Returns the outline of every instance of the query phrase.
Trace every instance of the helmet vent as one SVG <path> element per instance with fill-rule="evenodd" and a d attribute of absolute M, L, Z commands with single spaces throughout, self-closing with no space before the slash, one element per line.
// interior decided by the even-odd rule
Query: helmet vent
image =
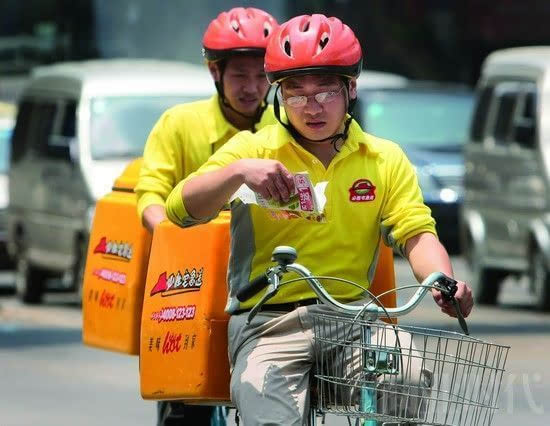
<path fill-rule="evenodd" d="M 288 56 L 291 56 L 291 48 L 290 43 L 287 39 L 284 44 L 284 48 L 285 52 Z"/>
<path fill-rule="evenodd" d="M 232 20 L 230 24 L 233 30 L 238 33 L 240 28 L 239 29 L 239 25 L 237 21 L 236 20 Z"/>
<path fill-rule="evenodd" d="M 290 40 L 288 35 L 284 40 L 283 43 L 283 48 L 288 57 L 292 57 L 292 54 Z"/>
<path fill-rule="evenodd" d="M 316 50 L 316 55 L 322 52 L 322 51 L 328 43 L 329 41 L 329 37 L 327 32 L 323 33 L 319 40 L 319 43 Z"/>
<path fill-rule="evenodd" d="M 271 32 L 272 28 L 271 24 L 268 22 L 264 22 L 264 29 L 263 33 L 265 38 L 267 38 Z"/>
<path fill-rule="evenodd" d="M 306 32 L 308 31 L 310 26 L 310 22 L 308 21 L 306 21 L 304 26 L 301 29 L 302 32 Z"/>
<path fill-rule="evenodd" d="M 321 51 L 325 47 L 329 40 L 328 34 L 324 33 L 321 38 L 319 44 Z"/>

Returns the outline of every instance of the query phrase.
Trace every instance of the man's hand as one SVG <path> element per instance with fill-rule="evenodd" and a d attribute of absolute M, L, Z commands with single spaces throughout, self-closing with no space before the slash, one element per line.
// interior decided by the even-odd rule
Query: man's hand
<path fill-rule="evenodd" d="M 275 160 L 253 159 L 244 159 L 238 161 L 239 170 L 242 175 L 244 183 L 251 189 L 259 194 L 266 199 L 273 199 L 280 202 L 285 202 L 289 200 L 295 189 L 293 175 L 287 170 L 283 164 Z"/>
<path fill-rule="evenodd" d="M 193 177 L 186 181 L 181 190 L 177 193 L 172 192 L 168 198 L 168 204 L 177 202 L 181 196 L 188 214 L 196 219 L 206 219 L 218 213 L 243 183 L 266 199 L 272 199 L 286 202 L 294 192 L 294 177 L 280 162 L 274 160 L 254 159 L 241 159 L 214 171 Z M 169 217 L 176 223 L 181 223 L 175 215 L 171 216 L 169 211 Z"/>
<path fill-rule="evenodd" d="M 457 281 L 457 290 L 454 296 L 458 303 L 463 317 L 468 317 L 474 305 L 471 288 L 465 283 L 461 281 Z M 441 311 L 452 317 L 457 317 L 457 314 L 453 305 L 450 301 L 445 301 L 442 294 L 439 290 L 432 289 L 432 294 L 436 303 L 441 309 Z"/>
<path fill-rule="evenodd" d="M 161 222 L 167 219 L 164 206 L 160 205 L 153 204 L 144 209 L 142 217 L 142 222 L 145 227 L 149 232 L 153 233 L 155 227 Z"/>

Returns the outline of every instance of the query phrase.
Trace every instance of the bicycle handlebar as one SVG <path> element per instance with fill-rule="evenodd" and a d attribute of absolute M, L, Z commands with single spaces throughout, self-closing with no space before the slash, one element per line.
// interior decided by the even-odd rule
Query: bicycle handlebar
<path fill-rule="evenodd" d="M 263 304 L 277 293 L 280 286 L 287 283 L 280 283 L 280 277 L 285 273 L 291 271 L 295 272 L 306 280 L 321 302 L 325 304 L 335 311 L 347 314 L 363 314 L 370 320 L 375 320 L 382 316 L 398 317 L 407 314 L 417 306 L 430 288 L 436 288 L 442 292 L 445 299 L 453 301 L 463 330 L 468 334 L 467 327 L 454 298 L 457 289 L 455 280 L 440 272 L 435 272 L 429 275 L 420 285 L 418 289 L 408 302 L 401 306 L 393 308 L 384 308 L 372 303 L 365 305 L 348 305 L 337 301 L 327 292 L 319 280 L 315 278 L 305 266 L 294 262 L 297 257 L 296 251 L 292 247 L 280 246 L 273 251 L 273 258 L 278 264 L 267 269 L 266 273 L 256 278 L 239 290 L 236 296 L 239 301 L 243 302 L 256 294 L 264 288 L 268 286 L 266 293 L 263 297 L 252 309 L 249 315 L 248 322 L 255 316 Z"/>

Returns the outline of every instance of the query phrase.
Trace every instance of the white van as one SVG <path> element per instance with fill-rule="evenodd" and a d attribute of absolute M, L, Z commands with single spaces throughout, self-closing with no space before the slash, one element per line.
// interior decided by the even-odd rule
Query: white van
<path fill-rule="evenodd" d="M 48 278 L 66 278 L 56 281 L 64 290 L 79 290 L 80 284 L 78 275 L 85 258 L 90 225 L 96 201 L 110 191 L 110 186 L 131 159 L 141 156 L 149 132 L 164 110 L 175 104 L 207 98 L 213 94 L 215 89 L 206 67 L 167 61 L 125 60 L 101 60 L 65 63 L 37 68 L 21 97 L 13 138 L 10 165 L 9 205 L 7 217 L 8 249 L 16 264 L 16 292 L 25 303 L 40 303 Z"/>
<path fill-rule="evenodd" d="M 483 63 L 481 75 L 477 85 L 478 96 L 469 139 L 465 149 L 465 198 L 461 218 L 461 236 L 472 271 L 472 279 L 478 304 L 497 304 L 500 286 L 505 277 L 527 275 L 536 308 L 550 312 L 550 49 L 549 45 L 498 50 L 490 54 Z"/>

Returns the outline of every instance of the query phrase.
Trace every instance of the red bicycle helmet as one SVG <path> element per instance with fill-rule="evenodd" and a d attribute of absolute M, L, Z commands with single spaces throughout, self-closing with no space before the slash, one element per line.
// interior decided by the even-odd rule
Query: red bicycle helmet
<path fill-rule="evenodd" d="M 330 73 L 350 77 L 356 77 L 360 74 L 362 63 L 362 53 L 360 45 L 352 30 L 337 18 L 315 14 L 295 17 L 283 24 L 277 29 L 269 40 L 265 57 L 265 69 L 268 80 L 272 84 L 290 76 L 309 74 Z"/>
<path fill-rule="evenodd" d="M 256 8 L 246 8 L 238 7 L 225 12 L 220 13 L 217 18 L 210 23 L 203 37 L 203 54 L 208 61 L 216 61 L 237 54 L 247 54 L 263 56 L 265 54 L 268 38 L 278 26 L 277 22 L 271 15 L 266 12 Z"/>

